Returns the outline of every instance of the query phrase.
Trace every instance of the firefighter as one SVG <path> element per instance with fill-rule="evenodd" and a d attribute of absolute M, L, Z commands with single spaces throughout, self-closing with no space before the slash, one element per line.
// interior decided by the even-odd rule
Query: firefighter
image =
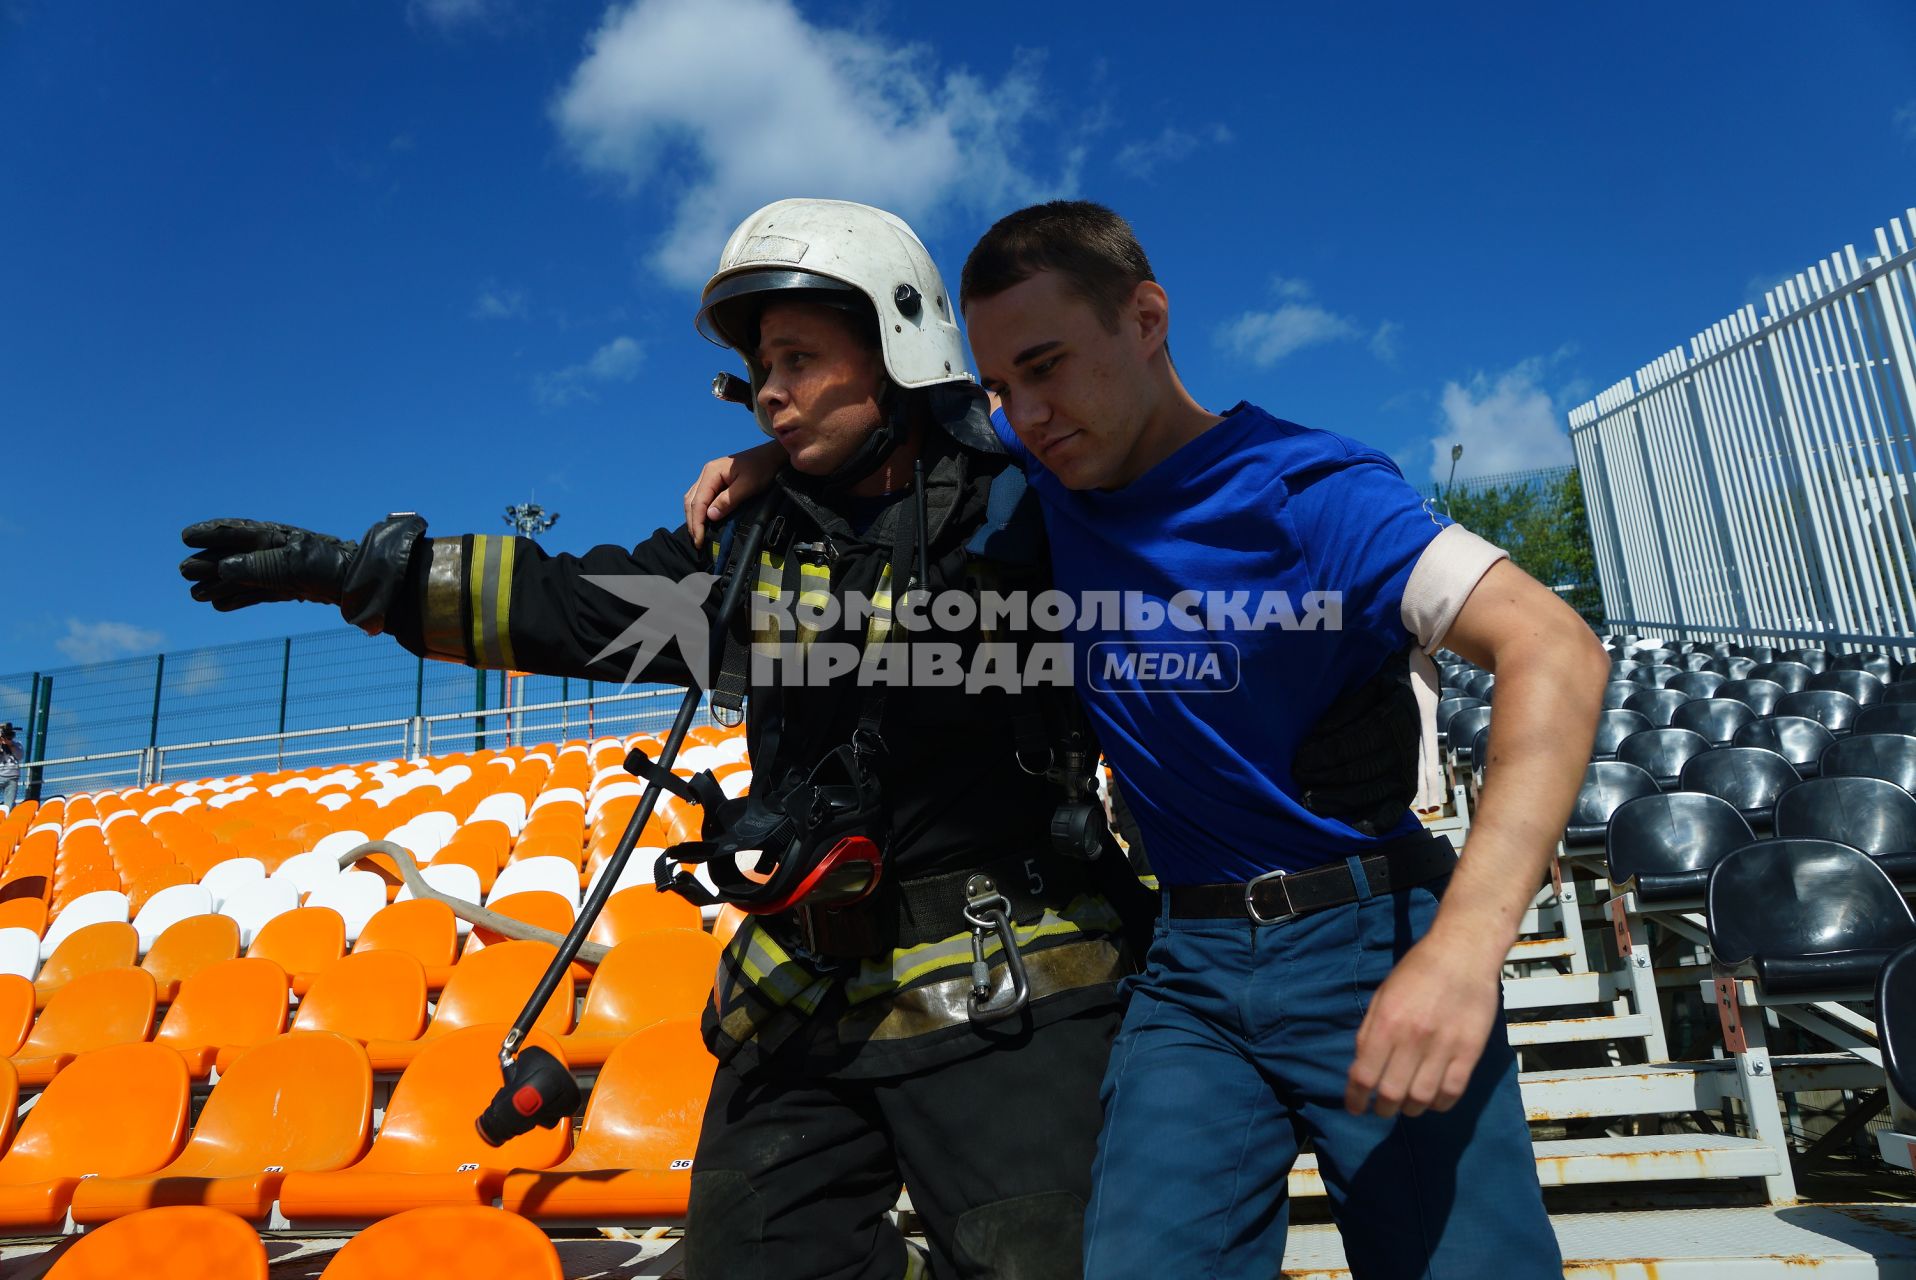
<path fill-rule="evenodd" d="M 892 1280 L 900 1276 L 1076 1277 L 1103 1073 L 1118 1018 L 1118 981 L 1132 968 L 1113 899 L 1123 891 L 1122 857 L 1102 856 L 1083 748 L 1058 697 L 1003 686 L 870 678 L 875 654 L 909 658 L 944 644 L 967 675 L 996 644 L 1029 655 L 1032 637 L 932 621 L 906 635 L 897 604 L 1032 583 L 1044 564 L 1043 533 L 967 368 L 952 296 L 912 230 L 886 212 L 836 200 L 785 200 L 754 213 L 734 232 L 702 297 L 698 329 L 743 358 L 748 378 L 731 384 L 787 456 L 769 495 L 738 518 L 763 522 L 753 616 L 725 641 L 713 699 L 721 714 L 743 698 L 754 784 L 729 805 L 710 787 L 674 786 L 706 807 L 704 839 L 674 851 L 660 878 L 699 902 L 734 901 L 752 912 L 725 950 L 703 1032 L 718 1064 L 693 1168 L 686 1246 L 691 1280 L 762 1276 Z M 560 676 L 688 684 L 702 677 L 705 656 L 655 584 L 679 584 L 698 622 L 716 611 L 715 570 L 739 541 L 731 528 L 702 547 L 682 525 L 635 545 L 552 555 L 527 538 L 428 535 L 425 520 L 407 513 L 378 522 L 357 544 L 283 524 L 215 519 L 185 530 L 192 595 L 222 611 L 282 599 L 336 604 L 348 621 L 424 657 Z M 930 1248 L 928 1258 L 902 1238 L 890 1215 L 906 1182 Z M 761 849 L 774 871 L 753 875 L 740 856 Z"/>

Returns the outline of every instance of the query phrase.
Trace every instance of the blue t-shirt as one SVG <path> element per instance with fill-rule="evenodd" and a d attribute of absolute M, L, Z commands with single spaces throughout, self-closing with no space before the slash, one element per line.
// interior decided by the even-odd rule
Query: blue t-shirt
<path fill-rule="evenodd" d="M 1272 870 L 1299 870 L 1368 850 L 1380 840 L 1416 829 L 1408 809 L 1398 826 L 1376 838 L 1303 808 L 1290 768 L 1298 744 L 1333 702 L 1415 641 L 1400 619 L 1403 593 L 1412 568 L 1446 521 L 1412 489 L 1388 455 L 1343 436 L 1302 427 L 1244 403 L 1120 491 L 1070 491 L 1024 450 L 999 412 L 993 423 L 1043 501 L 1056 587 L 1081 603 L 1101 593 L 1136 593 L 1128 619 L 1097 609 L 1091 629 L 1073 631 L 1077 687 L 1143 835 L 1153 869 L 1165 885 L 1241 881 Z"/>

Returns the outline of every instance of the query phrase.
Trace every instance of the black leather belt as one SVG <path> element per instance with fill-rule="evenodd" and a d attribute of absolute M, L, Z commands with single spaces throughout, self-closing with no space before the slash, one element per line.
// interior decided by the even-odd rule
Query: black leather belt
<path fill-rule="evenodd" d="M 1296 873 L 1273 872 L 1247 882 L 1169 887 L 1165 890 L 1169 916 L 1176 918 L 1248 919 L 1264 925 L 1359 901 L 1361 896 L 1348 862 L 1342 860 Z M 1448 839 L 1424 831 L 1380 847 L 1379 851 L 1359 860 L 1371 897 L 1415 886 L 1451 872 L 1457 857 Z"/>

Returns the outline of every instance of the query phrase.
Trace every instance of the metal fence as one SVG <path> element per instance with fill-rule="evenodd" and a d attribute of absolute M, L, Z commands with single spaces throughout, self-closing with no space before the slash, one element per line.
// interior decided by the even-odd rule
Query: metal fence
<path fill-rule="evenodd" d="M 1916 515 L 1911 480 L 1916 475 L 1916 209 L 1875 232 L 1875 253 L 1860 256 L 1850 245 L 1766 293 L 1764 316 L 1748 305 L 1570 413 L 1572 437 L 1583 476 L 1607 618 L 1613 627 L 1695 640 L 1745 636 L 1762 642 L 1874 647 L 1908 659 L 1916 650 Z"/>
<path fill-rule="evenodd" d="M 1505 488 L 1547 489 L 1558 484 L 1575 469 L 1573 464 L 1555 466 L 1459 478 L 1450 486 L 1433 481 L 1416 487 L 1418 494 L 1441 503 L 1448 493 Z"/>
<path fill-rule="evenodd" d="M 355 629 L 339 628 L 303 635 L 0 677 L 0 718 L 20 726 L 30 765 L 22 780 L 29 795 L 37 783 L 42 795 L 176 779 L 553 741 L 605 732 L 651 731 L 668 723 L 681 691 L 545 676 L 514 676 L 419 659 L 386 641 L 371 640 Z"/>

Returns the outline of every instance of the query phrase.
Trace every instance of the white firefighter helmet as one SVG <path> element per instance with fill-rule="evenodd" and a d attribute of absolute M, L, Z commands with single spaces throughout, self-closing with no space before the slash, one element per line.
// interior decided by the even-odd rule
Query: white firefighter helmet
<path fill-rule="evenodd" d="M 995 452 L 1002 451 L 989 421 L 987 398 L 967 367 L 963 340 L 955 320 L 955 302 L 924 245 L 904 221 L 878 208 L 847 201 L 805 198 L 776 201 L 748 217 L 729 237 L 717 270 L 704 287 L 696 324 L 702 335 L 741 354 L 751 372 L 752 410 L 768 436 L 772 427 L 756 399 L 767 373 L 756 357 L 757 315 L 772 294 L 795 290 L 809 301 L 845 306 L 875 316 L 886 375 L 897 389 L 923 391 L 934 419 L 961 443 Z"/>

